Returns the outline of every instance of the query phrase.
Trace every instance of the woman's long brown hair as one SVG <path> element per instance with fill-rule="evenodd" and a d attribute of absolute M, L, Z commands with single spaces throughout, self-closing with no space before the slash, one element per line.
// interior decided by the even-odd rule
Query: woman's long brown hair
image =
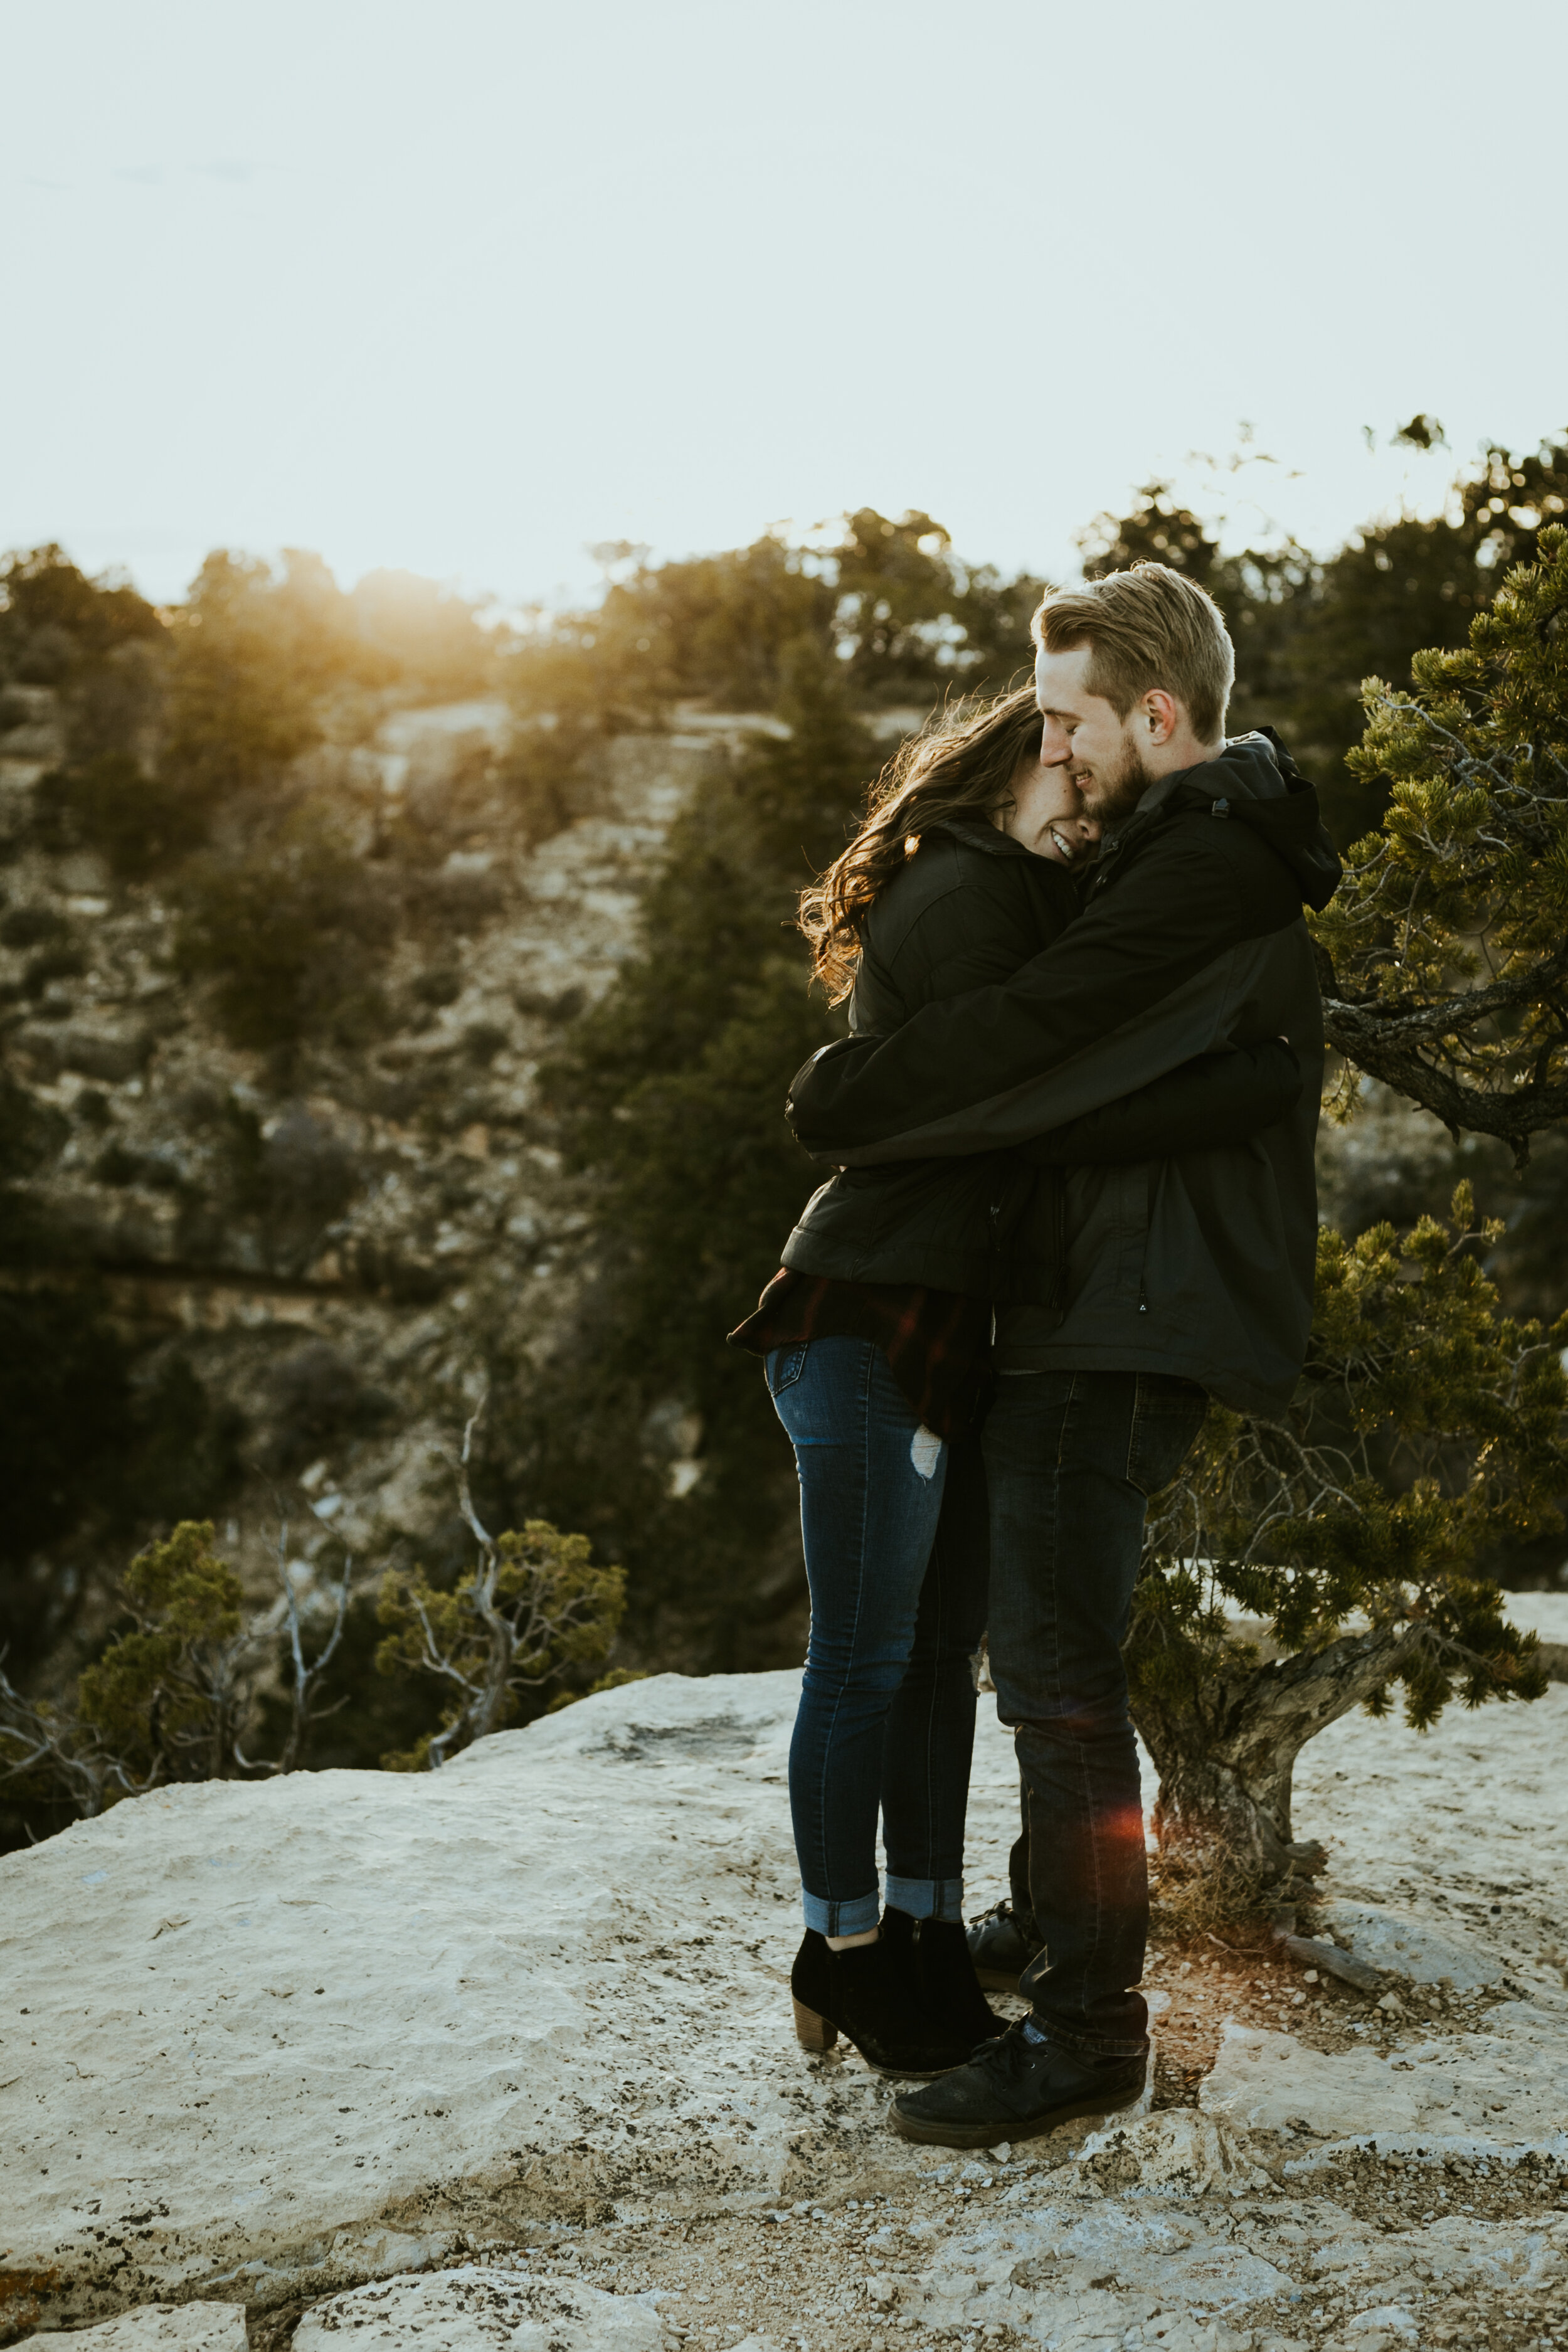
<path fill-rule="evenodd" d="M 867 815 L 854 839 L 824 875 L 802 894 L 797 924 L 811 946 L 813 972 L 836 1004 L 850 993 L 860 957 L 860 923 L 930 826 L 956 816 L 989 817 L 1012 804 L 1012 782 L 1021 762 L 1039 751 L 1042 723 L 1031 683 L 982 702 L 971 699 L 951 705 L 915 737 L 906 739 L 868 793 Z"/>

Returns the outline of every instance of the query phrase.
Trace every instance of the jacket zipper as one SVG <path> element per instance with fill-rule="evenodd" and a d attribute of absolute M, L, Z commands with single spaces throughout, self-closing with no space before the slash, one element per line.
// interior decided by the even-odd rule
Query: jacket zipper
<path fill-rule="evenodd" d="M 1050 1310 L 1056 1326 L 1059 1327 L 1066 1319 L 1068 1280 L 1065 1199 L 1066 1171 L 1053 1167 L 1047 1171 L 1053 1192 L 1053 1242 L 1056 1265 Z"/>
<path fill-rule="evenodd" d="M 1000 1221 L 1006 1196 L 1006 1184 L 999 1175 L 998 1181 L 1002 1188 L 992 1194 L 987 1210 L 988 1234 L 988 1286 L 993 1301 L 1001 1296 L 1004 1270 L 1004 1259 L 1000 1231 Z"/>
<path fill-rule="evenodd" d="M 1163 1175 L 1150 1181 L 1145 1215 L 1142 1257 L 1140 1269 L 1138 1311 L 1140 1317 L 1149 1314 L 1147 1274 L 1151 1240 L 1160 1188 Z"/>

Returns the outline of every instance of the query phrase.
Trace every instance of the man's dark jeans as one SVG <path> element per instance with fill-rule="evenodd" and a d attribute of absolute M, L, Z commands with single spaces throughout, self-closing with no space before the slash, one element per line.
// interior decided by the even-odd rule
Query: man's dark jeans
<path fill-rule="evenodd" d="M 1149 1496 L 1173 1476 L 1199 1432 L 1207 1402 L 1203 1390 L 1183 1379 L 1131 1372 L 1083 1370 L 1004 1374 L 985 1427 L 984 1447 L 991 1511 L 991 1664 L 1000 1718 L 1014 1729 L 1027 1812 L 1030 1906 L 1046 1949 L 1020 1980 L 1038 2022 L 1054 2039 L 1087 2055 L 1137 2054 L 1144 2046 L 1148 2013 L 1140 1993 L 1148 1925 L 1147 1878 L 1139 1772 L 1122 1654 Z"/>

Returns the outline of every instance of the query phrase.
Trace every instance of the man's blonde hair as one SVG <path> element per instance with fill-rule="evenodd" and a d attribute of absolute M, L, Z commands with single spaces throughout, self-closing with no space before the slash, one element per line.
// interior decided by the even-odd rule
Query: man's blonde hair
<path fill-rule="evenodd" d="M 1030 631 L 1037 646 L 1053 654 L 1090 647 L 1087 691 L 1110 703 L 1123 720 L 1142 696 L 1156 688 L 1169 693 L 1183 705 L 1196 738 L 1205 744 L 1221 740 L 1235 668 L 1234 649 L 1219 609 L 1211 597 L 1189 577 L 1162 563 L 1143 562 L 1087 583 L 1080 589 L 1049 593 L 1034 614 Z"/>

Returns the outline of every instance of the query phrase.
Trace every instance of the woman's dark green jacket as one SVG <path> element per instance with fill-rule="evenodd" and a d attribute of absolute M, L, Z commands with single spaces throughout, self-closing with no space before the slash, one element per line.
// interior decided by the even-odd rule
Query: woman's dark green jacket
<path fill-rule="evenodd" d="M 1049 1303 L 1058 1294 L 1062 1271 L 1058 1167 L 1071 1162 L 1158 1160 L 1174 1151 L 1238 1141 L 1282 1115 L 1299 1092 L 1300 1072 L 1291 1049 L 1279 1042 L 1247 1052 L 1209 1055 L 1020 1149 L 840 1171 L 813 1194 L 784 1250 L 784 1265 L 805 1274 L 859 1282 L 918 1284 L 1005 1302 Z M 871 908 L 862 927 L 862 956 L 849 1010 L 855 1034 L 888 1034 L 924 1004 L 999 982 L 1053 943 L 1079 912 L 1079 892 L 1068 869 L 1026 849 L 982 819 L 933 828 Z"/>

